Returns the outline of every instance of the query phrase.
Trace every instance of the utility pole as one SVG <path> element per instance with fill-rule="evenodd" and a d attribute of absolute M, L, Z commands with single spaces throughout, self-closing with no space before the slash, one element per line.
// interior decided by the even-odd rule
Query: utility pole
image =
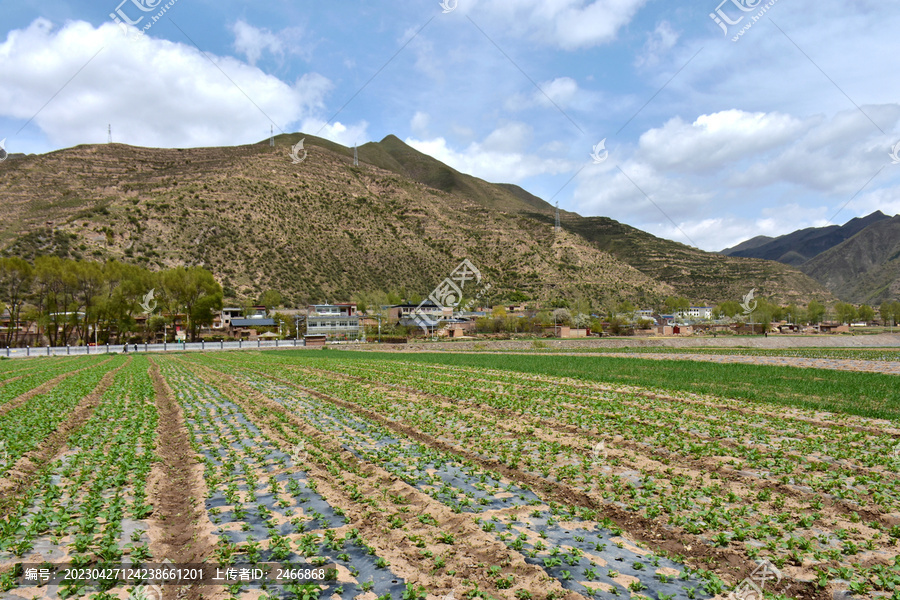
<path fill-rule="evenodd" d="M 274 128 L 271 124 L 270 127 L 270 147 L 274 147 L 275 146 L 274 133 Z"/>

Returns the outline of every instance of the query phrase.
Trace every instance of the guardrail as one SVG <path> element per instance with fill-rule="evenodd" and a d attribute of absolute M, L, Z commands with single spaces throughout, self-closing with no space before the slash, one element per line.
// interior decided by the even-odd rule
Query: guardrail
<path fill-rule="evenodd" d="M 57 347 L 53 346 L 12 348 L 8 347 L 0 351 L 0 356 L 11 358 L 24 358 L 44 356 L 68 356 L 112 353 L 135 352 L 139 353 L 185 351 L 240 350 L 253 350 L 263 348 L 293 348 L 305 346 L 304 340 L 287 340 L 223 341 L 208 341 L 181 343 L 129 344 L 126 352 L 124 344 L 103 344 L 96 346 L 71 346 Z"/>

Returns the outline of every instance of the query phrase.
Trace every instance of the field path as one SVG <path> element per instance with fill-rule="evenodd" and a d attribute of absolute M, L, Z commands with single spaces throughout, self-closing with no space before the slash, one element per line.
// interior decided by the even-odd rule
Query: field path
<path fill-rule="evenodd" d="M 154 509 L 150 522 L 151 551 L 156 563 L 166 559 L 177 565 L 199 563 L 212 556 L 216 541 L 211 524 L 205 512 L 203 500 L 206 495 L 206 485 L 202 477 L 203 468 L 191 445 L 182 410 L 170 386 L 161 374 L 158 365 L 151 359 L 150 375 L 156 392 L 156 405 L 159 416 L 156 454 L 161 458 L 150 473 L 149 496 Z M 205 587 L 202 597 L 215 597 L 219 587 Z M 200 591 L 196 586 L 188 598 L 201 597 Z M 177 594 L 179 598 L 185 597 L 183 588 Z M 172 593 L 166 585 L 166 593 Z"/>

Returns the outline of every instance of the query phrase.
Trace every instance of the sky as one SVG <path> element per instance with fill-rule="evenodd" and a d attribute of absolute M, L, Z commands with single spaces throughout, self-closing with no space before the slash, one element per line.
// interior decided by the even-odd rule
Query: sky
<path fill-rule="evenodd" d="M 493 182 L 514 183 L 562 208 L 588 216 L 606 216 L 666 238 L 714 252 L 758 235 L 778 236 L 800 228 L 836 224 L 880 210 L 890 215 L 900 213 L 900 35 L 900 3 L 881 0 L 690 0 L 401 0 L 365 3 L 268 0 L 264 3 L 233 0 L 0 0 L 0 139 L 8 153 L 44 153 L 81 144 L 106 143 L 110 125 L 114 142 L 153 147 L 202 147 L 255 143 L 274 133 L 305 132 L 349 145 L 378 141 L 390 134 L 459 170 Z"/>

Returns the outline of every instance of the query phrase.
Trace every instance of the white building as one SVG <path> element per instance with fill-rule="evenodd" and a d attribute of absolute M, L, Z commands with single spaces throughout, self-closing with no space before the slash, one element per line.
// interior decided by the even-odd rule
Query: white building
<path fill-rule="evenodd" d="M 693 319 L 712 320 L 714 307 L 695 307 L 691 306 L 685 311 L 680 311 L 676 314 L 682 318 L 687 319 Z"/>

